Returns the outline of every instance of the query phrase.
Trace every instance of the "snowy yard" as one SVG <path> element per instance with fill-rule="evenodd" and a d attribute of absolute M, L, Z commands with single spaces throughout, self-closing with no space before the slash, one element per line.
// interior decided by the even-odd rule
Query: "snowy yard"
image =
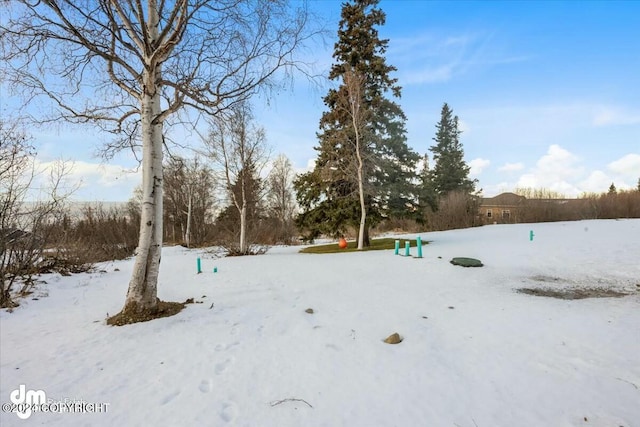
<path fill-rule="evenodd" d="M 165 301 L 197 300 L 176 316 L 122 327 L 106 327 L 104 319 L 122 309 L 133 260 L 101 264 L 97 272 L 64 277 L 57 275 L 42 277 L 47 283 L 12 313 L 0 312 L 1 350 L 0 401 L 10 403 L 10 394 L 24 384 L 27 390 L 44 390 L 48 399 L 108 403 L 107 413 L 34 413 L 24 421 L 14 413 L 1 413 L 1 426 L 57 425 L 62 426 L 343 426 L 560 427 L 565 426 L 640 427 L 640 219 L 490 226 L 420 235 L 428 242 L 421 259 L 396 256 L 390 251 L 323 255 L 299 254 L 296 247 L 274 247 L 264 256 L 217 258 L 179 247 L 164 248 L 158 295 Z M 560 290 L 602 288 L 630 294 L 619 298 L 560 299 L 520 293 L 519 288 Z M 485 267 L 465 268 L 448 263 L 452 257 L 480 258 Z M 398 345 L 385 344 L 382 340 L 397 331 L 404 340 Z M 204 273 L 196 275 L 196 257 L 201 256 Z"/>

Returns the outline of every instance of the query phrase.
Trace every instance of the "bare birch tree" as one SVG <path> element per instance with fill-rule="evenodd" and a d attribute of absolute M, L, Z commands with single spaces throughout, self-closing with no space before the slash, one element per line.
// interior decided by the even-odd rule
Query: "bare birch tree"
<path fill-rule="evenodd" d="M 116 148 L 142 144 L 142 192 L 141 227 L 135 264 L 122 314 L 138 315 L 157 312 L 157 287 L 162 241 L 163 150 L 165 126 L 175 122 L 196 121 L 201 115 L 214 116 L 238 102 L 243 102 L 261 89 L 277 83 L 281 69 L 287 75 L 300 64 L 293 59 L 294 52 L 309 36 L 309 14 L 303 2 L 297 10 L 290 2 L 283 0 L 14 0 L 4 7 L 0 21 L 0 71 L 9 86 L 18 90 L 27 103 L 43 94 L 56 108 L 56 115 L 38 120 L 65 120 L 75 123 L 96 123 L 119 138 L 111 144 Z"/>
<path fill-rule="evenodd" d="M 273 165 L 268 177 L 268 192 L 267 196 L 271 215 L 278 221 L 279 229 L 277 235 L 278 240 L 286 244 L 290 244 L 293 237 L 293 219 L 295 215 L 296 207 L 295 196 L 293 188 L 293 181 L 295 174 L 291 162 L 284 154 L 281 154 L 274 160 Z"/>
<path fill-rule="evenodd" d="M 249 243 L 247 239 L 247 212 L 251 202 L 250 195 L 256 191 L 250 187 L 255 183 L 256 175 L 268 158 L 265 133 L 263 128 L 255 126 L 252 122 L 253 118 L 248 105 L 242 104 L 234 107 L 225 117 L 221 115 L 213 120 L 211 130 L 205 142 L 208 148 L 208 154 L 216 164 L 227 194 L 231 202 L 238 212 L 240 220 L 240 233 L 238 251 L 240 255 L 249 253 Z"/>
<path fill-rule="evenodd" d="M 361 212 L 358 236 L 358 244 L 357 249 L 361 251 L 364 247 L 364 237 L 367 213 L 365 199 L 365 164 L 368 150 L 366 133 L 368 124 L 368 109 L 365 103 L 364 94 L 365 76 L 348 66 L 343 76 L 343 87 L 339 94 L 339 107 L 345 111 L 350 119 L 350 124 L 353 137 L 344 139 L 350 139 L 352 144 L 355 158 L 355 162 L 351 163 L 355 168 L 355 173 L 350 173 L 356 177 Z"/>
<path fill-rule="evenodd" d="M 214 181 L 213 172 L 207 164 L 203 164 L 197 156 L 190 159 L 179 157 L 171 157 L 165 165 L 164 183 L 165 227 L 165 239 L 175 242 L 182 240 L 186 247 L 191 247 L 192 244 L 202 244 L 206 235 L 206 221 L 210 217 L 214 202 Z M 176 239 L 176 226 L 179 230 L 179 237 Z"/>

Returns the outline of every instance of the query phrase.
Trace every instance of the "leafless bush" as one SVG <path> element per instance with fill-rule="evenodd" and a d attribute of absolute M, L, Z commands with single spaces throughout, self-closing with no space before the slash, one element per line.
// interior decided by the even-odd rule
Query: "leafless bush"
<path fill-rule="evenodd" d="M 521 204 L 518 215 L 520 221 L 527 223 L 561 221 L 565 220 L 578 219 L 573 216 L 574 213 L 578 215 L 577 209 L 573 205 L 570 210 L 567 205 L 571 201 L 562 194 L 548 189 L 532 188 L 517 188 L 515 193 L 526 198 Z"/>
<path fill-rule="evenodd" d="M 463 191 L 457 191 L 449 193 L 439 200 L 439 207 L 437 211 L 428 211 L 426 214 L 426 221 L 427 225 L 430 230 L 445 230 L 466 228 L 478 225 L 478 197 Z"/>
<path fill-rule="evenodd" d="M 51 221 L 55 221 L 66 198 L 70 194 L 62 191 L 64 179 L 69 172 L 68 165 L 60 161 L 51 169 L 46 201 L 26 202 L 27 197 L 32 190 L 34 179 L 41 171 L 36 170 L 34 163 L 35 150 L 28 142 L 24 132 L 20 131 L 16 122 L 10 125 L 0 120 L 0 307 L 9 308 L 18 305 L 13 296 L 14 285 L 21 284 L 20 294 L 25 294 L 34 283 L 33 276 L 39 273 L 44 268 L 45 249 L 51 238 L 50 230 L 45 226 Z"/>
<path fill-rule="evenodd" d="M 424 225 L 417 223 L 414 219 L 398 218 L 392 218 L 381 221 L 381 223 L 377 225 L 373 231 L 373 234 L 377 234 L 381 233 L 392 232 L 399 233 L 424 231 Z"/>
<path fill-rule="evenodd" d="M 135 213 L 126 208 L 118 207 L 105 208 L 102 203 L 84 205 L 78 218 L 68 212 L 58 221 L 49 225 L 52 234 L 55 238 L 49 252 L 51 257 L 61 264 L 77 270 L 85 270 L 94 263 L 127 258 L 133 254 L 138 242 L 139 222 L 135 216 Z"/>
<path fill-rule="evenodd" d="M 293 245 L 298 244 L 298 231 L 293 221 L 283 222 L 279 218 L 269 217 L 260 221 L 255 230 L 255 240 L 258 244 L 273 245 Z"/>
<path fill-rule="evenodd" d="M 268 250 L 269 244 L 263 234 L 266 228 L 260 227 L 259 222 L 253 222 L 249 224 L 245 232 L 247 237 L 251 242 L 255 242 L 241 249 L 239 244 L 240 238 L 240 232 L 235 221 L 231 221 L 223 219 L 216 222 L 216 236 L 214 240 L 214 245 L 218 246 L 224 249 L 227 256 L 257 255 L 265 253 Z"/>
<path fill-rule="evenodd" d="M 636 218 L 640 218 L 640 191 L 634 190 L 604 193 L 599 194 L 593 193 L 584 194 L 579 198 L 566 198 L 558 193 L 543 189 L 518 189 L 517 193 L 528 198 L 523 202 L 520 214 L 521 222 L 542 222 L 567 221 L 589 219 Z"/>
<path fill-rule="evenodd" d="M 196 247 L 205 245 L 210 232 L 210 225 L 213 221 L 211 213 L 214 206 L 214 193 L 215 181 L 212 170 L 196 157 L 192 159 L 186 159 L 179 157 L 171 157 L 165 165 L 164 178 L 164 241 L 182 244 L 187 247 Z"/>
<path fill-rule="evenodd" d="M 241 248 L 240 241 L 241 229 L 238 227 L 239 215 L 235 206 L 229 206 L 217 218 L 215 224 L 215 235 L 213 240 L 213 244 L 224 248 L 230 257 L 243 254 L 250 255 L 267 252 L 266 250 L 262 251 L 259 248 L 263 247 L 265 240 L 264 232 L 265 228 L 262 224 L 264 223 L 264 219 L 258 214 L 257 210 L 250 210 L 247 216 L 244 230 L 246 241 L 252 243 Z"/>
<path fill-rule="evenodd" d="M 640 191 L 636 190 L 631 190 L 627 191 L 623 190 L 616 193 L 604 193 L 598 196 L 596 199 L 591 201 L 598 218 L 612 219 L 613 218 L 640 218 Z"/>

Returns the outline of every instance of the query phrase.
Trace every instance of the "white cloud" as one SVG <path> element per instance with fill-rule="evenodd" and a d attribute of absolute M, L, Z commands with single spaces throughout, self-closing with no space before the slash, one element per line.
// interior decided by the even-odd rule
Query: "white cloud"
<path fill-rule="evenodd" d="M 437 83 L 441 82 L 445 82 L 451 79 L 455 65 L 456 64 L 447 64 L 436 67 L 428 67 L 415 71 L 404 74 L 401 81 L 405 84 Z"/>
<path fill-rule="evenodd" d="M 401 71 L 399 78 L 403 85 L 439 83 L 448 81 L 456 75 L 463 74 L 468 66 L 468 61 L 482 41 L 481 35 L 463 34 L 444 37 L 430 33 L 415 34 L 411 37 L 395 38 L 391 44 L 389 54 L 395 64 L 398 64 Z"/>
<path fill-rule="evenodd" d="M 614 173 L 630 179 L 637 179 L 640 175 L 640 155 L 632 153 L 626 155 L 619 159 L 608 164 L 607 168 Z"/>
<path fill-rule="evenodd" d="M 504 172 L 515 172 L 524 169 L 524 164 L 520 162 L 516 163 L 506 163 L 502 166 L 498 168 L 499 171 Z"/>
<path fill-rule="evenodd" d="M 120 201 L 126 201 L 131 197 L 133 190 L 141 181 L 141 171 L 134 171 L 119 165 L 110 164 L 92 163 L 84 161 L 76 161 L 74 162 L 66 162 L 67 173 L 64 179 L 64 189 L 78 188 L 71 197 L 78 200 Z M 47 180 L 52 171 L 55 171 L 58 162 L 40 162 L 36 160 L 35 165 L 36 169 L 41 171 L 36 185 L 40 188 L 45 188 Z"/>
<path fill-rule="evenodd" d="M 540 172 L 549 172 L 553 174 L 557 174 L 563 176 L 571 175 L 572 170 L 571 168 L 579 159 L 567 150 L 556 144 L 552 144 L 545 155 L 536 162 L 537 168 Z"/>
<path fill-rule="evenodd" d="M 612 178 L 605 173 L 599 170 L 591 172 L 587 179 L 581 182 L 580 185 L 582 192 L 589 193 L 601 193 L 607 190 L 610 185 L 613 181 Z"/>
<path fill-rule="evenodd" d="M 635 188 L 640 172 L 640 155 L 632 153 L 608 164 L 606 170 L 597 169 L 587 172 L 582 164 L 582 159 L 558 145 L 549 146 L 547 153 L 536 162 L 536 166 L 520 176 L 515 183 L 502 182 L 496 185 L 489 185 L 484 188 L 484 195 L 495 195 L 505 191 L 513 191 L 518 188 L 546 189 L 570 197 L 576 197 L 584 193 L 605 193 L 613 182 L 619 190 L 627 190 Z M 512 164 L 508 163 L 498 169 L 504 171 L 518 170 L 522 168 L 522 164 L 518 163 Z"/>
<path fill-rule="evenodd" d="M 482 172 L 486 167 L 490 165 L 490 161 L 486 159 L 478 158 L 477 158 L 468 162 L 468 163 L 470 167 L 470 176 L 474 176 L 473 177 L 477 176 L 482 173 Z"/>
<path fill-rule="evenodd" d="M 565 149 L 556 144 L 552 144 L 548 149 L 547 153 L 538 160 L 535 168 L 528 173 L 521 176 L 516 184 L 516 187 L 523 188 L 542 188 L 546 189 L 569 196 L 577 196 L 580 192 L 579 188 L 572 182 L 583 173 L 583 168 L 578 165 L 580 159 Z"/>
<path fill-rule="evenodd" d="M 468 134 L 471 130 L 471 128 L 468 122 L 461 119 L 459 119 L 458 124 L 458 130 L 462 132 L 463 133 Z"/>
<path fill-rule="evenodd" d="M 307 172 L 311 171 L 315 168 L 316 162 L 316 158 L 309 158 L 307 162 L 306 168 L 303 172 Z"/>
<path fill-rule="evenodd" d="M 618 107 L 602 106 L 596 109 L 593 116 L 593 125 L 598 126 L 630 125 L 639 124 L 640 122 L 640 111 L 630 111 Z"/>
<path fill-rule="evenodd" d="M 527 55 L 517 55 L 504 51 L 500 43 L 495 43 L 493 33 L 482 32 L 467 33 L 443 36 L 432 32 L 414 34 L 410 37 L 396 37 L 390 44 L 389 55 L 393 63 L 398 65 L 401 74 L 399 78 L 402 85 L 439 83 L 448 81 L 456 77 L 478 69 L 526 61 L 531 57 Z"/>

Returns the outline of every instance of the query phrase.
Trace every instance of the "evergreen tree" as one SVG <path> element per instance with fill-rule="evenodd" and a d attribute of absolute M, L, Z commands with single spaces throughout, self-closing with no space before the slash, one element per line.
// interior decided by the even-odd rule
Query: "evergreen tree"
<path fill-rule="evenodd" d="M 458 126 L 458 117 L 453 115 L 453 112 L 445 102 L 441 111 L 441 118 L 439 122 L 436 126 L 436 136 L 432 139 L 437 143 L 429 149 L 433 154 L 435 165 L 430 173 L 431 183 L 435 192 L 440 196 L 444 196 L 453 191 L 463 191 L 469 194 L 475 191 L 476 180 L 469 180 L 469 174 L 470 168 L 464 160 L 464 152 L 459 137 L 461 133 Z"/>
<path fill-rule="evenodd" d="M 423 158 L 423 166 L 419 178 L 420 187 L 419 194 L 419 205 L 422 207 L 428 207 L 433 211 L 438 210 L 438 199 L 436 190 L 435 190 L 431 171 L 429 165 L 429 159 L 428 154 L 425 154 Z"/>
<path fill-rule="evenodd" d="M 295 184 L 299 204 L 303 211 L 296 221 L 298 226 L 308 232 L 310 239 L 321 234 L 340 235 L 349 227 L 359 225 L 361 212 L 358 196 L 356 142 L 351 118 L 344 107 L 342 100 L 349 99 L 348 88 L 345 82 L 346 72 L 353 72 L 362 77 L 363 85 L 362 103 L 365 110 L 366 123 L 361 133 L 365 200 L 367 215 L 364 246 L 368 245 L 368 228 L 386 217 L 397 217 L 410 214 L 415 203 L 414 171 L 418 156 L 406 144 L 405 116 L 399 105 L 386 96 L 400 97 L 401 89 L 390 75 L 397 68 L 387 65 L 384 56 L 389 40 L 380 39 L 376 27 L 384 24 L 386 16 L 382 10 L 377 8 L 378 0 L 354 0 L 343 4 L 338 34 L 339 39 L 334 48 L 334 62 L 328 78 L 341 83 L 338 87 L 330 90 L 323 100 L 327 108 L 320 120 L 318 155 L 314 170 L 299 177 Z"/>
<path fill-rule="evenodd" d="M 608 190 L 608 194 L 610 195 L 614 195 L 617 194 L 617 190 L 615 184 L 612 182 Z"/>

